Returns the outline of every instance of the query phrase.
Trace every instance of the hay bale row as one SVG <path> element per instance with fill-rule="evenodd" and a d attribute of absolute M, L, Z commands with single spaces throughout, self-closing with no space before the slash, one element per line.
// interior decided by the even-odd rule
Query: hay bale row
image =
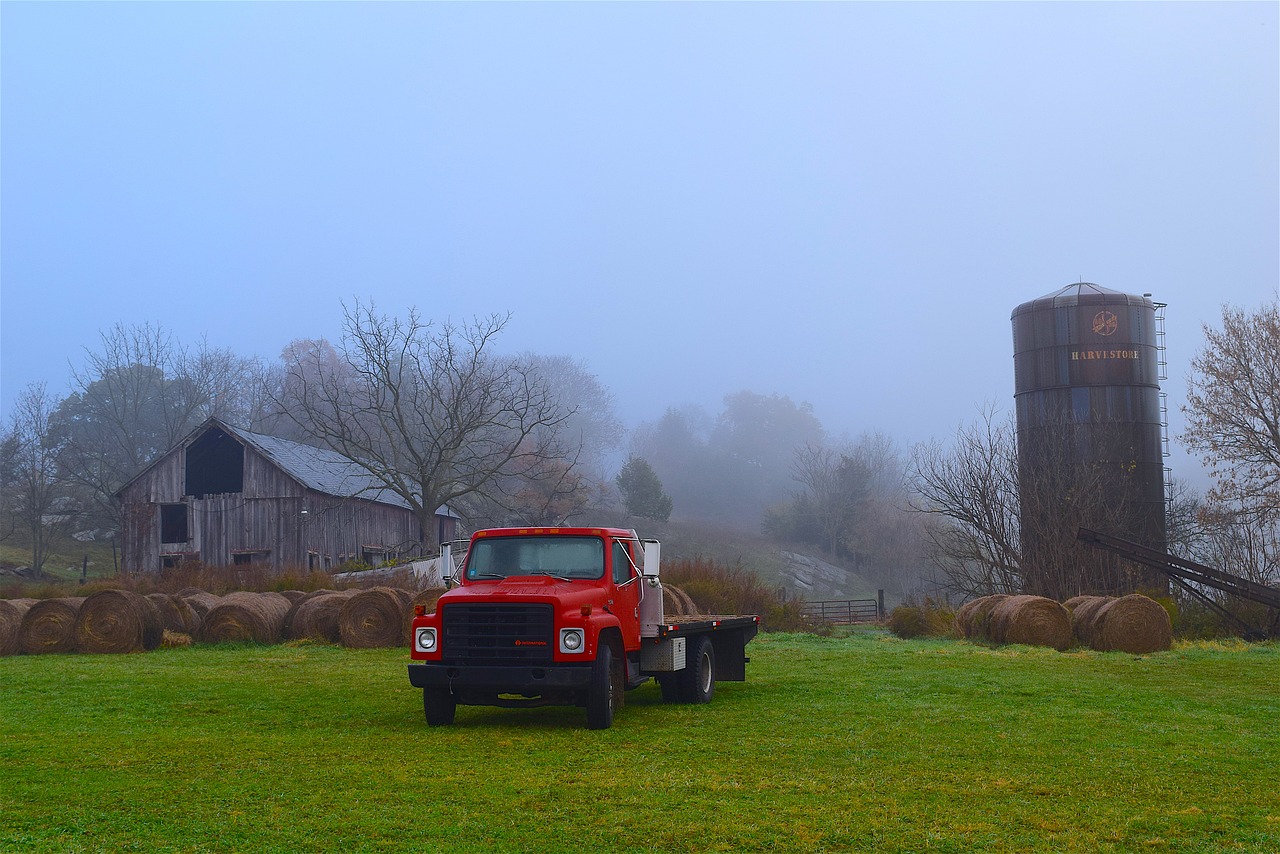
<path fill-rule="evenodd" d="M 1077 597 L 1068 603 L 1074 603 L 1072 619 L 1075 636 L 1083 643 L 1097 651 L 1119 651 L 1134 654 L 1144 654 L 1171 649 L 1172 638 L 1171 618 L 1165 608 L 1154 600 L 1141 594 L 1130 594 L 1122 597 Z"/>
<path fill-rule="evenodd" d="M 957 610 L 955 618 L 957 632 L 961 637 L 1001 644 L 1014 643 L 1050 647 L 1062 651 L 1077 643 L 1099 651 L 1121 651 L 1140 654 L 1171 649 L 1172 627 L 1168 612 L 1154 600 L 1138 593 L 1117 598 L 1104 596 L 1076 596 L 1061 604 L 1040 596 L 996 594 L 967 602 Z"/>
<path fill-rule="evenodd" d="M 965 603 L 955 614 L 956 631 L 961 637 L 1001 644 L 1011 643 L 1050 647 L 1062 651 L 1071 646 L 1072 640 L 1070 613 L 1064 606 L 1051 599 L 1039 596 L 995 594 Z"/>
<path fill-rule="evenodd" d="M 265 593 L 238 592 L 219 597 L 191 587 L 174 594 L 138 594 L 117 590 L 104 591 L 87 598 L 36 600 L 0 600 L 0 656 L 17 653 L 70 652 L 122 653 L 198 643 L 251 642 L 273 644 L 284 641 L 312 639 L 357 648 L 407 646 L 416 605 L 431 611 L 444 589 L 431 589 L 412 594 L 399 588 L 381 587 L 366 590 Z M 691 598 L 677 586 L 664 585 L 664 606 L 668 616 L 693 616 L 699 612 Z M 81 619 L 84 602 L 91 600 L 92 606 Z"/>

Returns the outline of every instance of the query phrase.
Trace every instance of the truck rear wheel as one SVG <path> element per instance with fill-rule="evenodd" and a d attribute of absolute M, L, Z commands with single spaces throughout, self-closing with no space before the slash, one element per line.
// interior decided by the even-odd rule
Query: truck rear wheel
<path fill-rule="evenodd" d="M 423 704 L 426 721 L 429 726 L 435 726 L 448 725 L 454 722 L 456 710 L 456 699 L 452 693 L 445 689 L 427 687 L 423 689 Z"/>
<path fill-rule="evenodd" d="M 715 665 L 714 649 L 709 639 L 705 637 L 691 639 L 686 667 L 675 674 L 681 703 L 709 703 L 714 695 L 715 685 L 714 669 Z"/>
<path fill-rule="evenodd" d="M 616 709 L 621 706 L 624 688 L 623 660 L 615 656 L 612 647 L 607 643 L 601 643 L 597 656 L 592 666 L 591 681 L 588 691 L 587 704 L 587 724 L 589 729 L 605 729 L 611 727 Z"/>

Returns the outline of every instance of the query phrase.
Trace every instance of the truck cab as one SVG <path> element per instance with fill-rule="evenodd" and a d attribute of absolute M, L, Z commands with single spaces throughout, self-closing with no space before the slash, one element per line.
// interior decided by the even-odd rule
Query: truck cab
<path fill-rule="evenodd" d="M 511 707 L 575 704 L 586 708 L 589 729 L 610 727 L 626 691 L 658 678 L 666 700 L 688 702 L 709 702 L 717 679 L 745 679 L 745 644 L 756 632 L 759 617 L 701 618 L 668 624 L 659 577 L 660 545 L 654 540 L 641 540 L 635 531 L 617 528 L 490 528 L 473 534 L 455 587 L 440 597 L 434 612 L 415 615 L 411 628 L 410 684 L 422 689 L 426 722 L 435 727 L 453 722 L 457 704 Z M 727 661 L 717 669 L 717 653 Z"/>

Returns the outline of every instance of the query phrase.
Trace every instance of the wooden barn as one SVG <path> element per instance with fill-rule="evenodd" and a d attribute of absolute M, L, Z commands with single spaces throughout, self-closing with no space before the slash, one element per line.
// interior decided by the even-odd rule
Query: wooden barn
<path fill-rule="evenodd" d="M 128 571 L 154 571 L 192 559 L 213 566 L 257 564 L 277 569 L 332 569 L 352 559 L 378 566 L 389 559 L 419 555 L 421 538 L 414 513 L 400 496 L 386 489 L 356 464 L 336 452 L 239 429 L 212 418 L 126 484 L 116 493 L 124 509 L 123 568 Z M 437 511 L 439 542 L 455 539 L 457 517 L 443 507 Z"/>

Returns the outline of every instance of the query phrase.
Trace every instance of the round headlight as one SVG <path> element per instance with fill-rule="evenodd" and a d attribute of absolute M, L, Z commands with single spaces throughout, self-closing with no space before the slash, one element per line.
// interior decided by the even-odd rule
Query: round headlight
<path fill-rule="evenodd" d="M 565 649 L 572 651 L 580 649 L 583 641 L 581 632 L 572 631 L 566 632 L 563 641 Z"/>
<path fill-rule="evenodd" d="M 433 651 L 436 646 L 436 634 L 434 630 L 429 628 L 418 629 L 417 636 L 417 646 L 419 650 L 427 652 Z"/>

